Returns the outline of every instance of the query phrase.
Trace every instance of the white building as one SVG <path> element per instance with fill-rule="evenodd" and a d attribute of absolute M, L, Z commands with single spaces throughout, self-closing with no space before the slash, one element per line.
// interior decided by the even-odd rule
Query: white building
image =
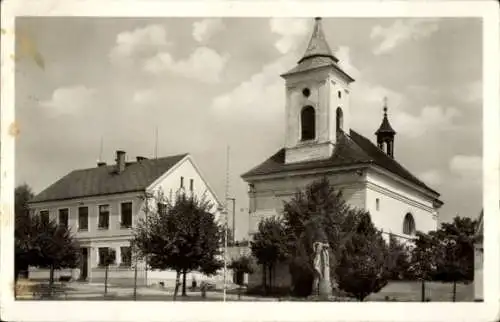
<path fill-rule="evenodd" d="M 212 212 L 219 218 L 218 210 L 221 204 L 189 154 L 185 154 L 153 159 L 139 157 L 133 162 L 127 162 L 125 151 L 116 151 L 116 164 L 108 165 L 100 162 L 96 167 L 73 171 L 50 186 L 36 196 L 30 203 L 30 207 L 43 217 L 51 219 L 70 228 L 81 245 L 81 268 L 72 272 L 75 278 L 83 280 L 94 281 L 102 280 L 104 273 L 100 264 L 106 247 L 114 249 L 116 254 L 115 264 L 110 267 L 110 278 L 130 281 L 135 274 L 132 267 L 130 242 L 133 236 L 133 230 L 140 218 L 144 218 L 147 209 L 155 208 L 158 192 L 162 192 L 168 198 L 173 199 L 177 191 L 203 196 L 212 203 Z M 138 283 L 143 284 L 154 279 L 168 279 L 176 276 L 173 272 L 149 272 L 144 269 L 144 264 L 140 263 Z M 30 269 L 30 279 L 47 275 L 45 270 Z M 150 206 L 146 208 L 146 201 Z"/>
<path fill-rule="evenodd" d="M 478 219 L 478 223 L 475 236 L 474 251 L 474 297 L 475 301 L 483 301 L 484 297 L 483 292 L 483 260 L 484 262 L 483 255 L 484 251 L 483 250 L 483 220 L 484 215 L 482 211 Z"/>
<path fill-rule="evenodd" d="M 439 200 L 440 195 L 416 177 L 397 161 L 394 140 L 396 133 L 390 125 L 386 105 L 380 127 L 376 132 L 376 144 L 351 128 L 350 100 L 351 94 L 350 84 L 355 80 L 342 70 L 325 39 L 320 18 L 316 18 L 312 35 L 304 55 L 293 69 L 281 76 L 285 79 L 286 100 L 284 124 L 286 128 L 285 146 L 264 162 L 241 176 L 249 184 L 250 234 L 255 234 L 259 221 L 266 217 L 281 214 L 283 202 L 291 199 L 298 189 L 302 189 L 315 180 L 325 176 L 339 189 L 343 191 L 344 198 L 351 205 L 368 210 L 375 225 L 384 231 L 406 239 L 412 238 L 417 229 L 424 232 L 437 229 L 438 217 L 438 209 L 444 204 Z M 255 277 L 256 282 L 260 283 L 260 277 Z"/>

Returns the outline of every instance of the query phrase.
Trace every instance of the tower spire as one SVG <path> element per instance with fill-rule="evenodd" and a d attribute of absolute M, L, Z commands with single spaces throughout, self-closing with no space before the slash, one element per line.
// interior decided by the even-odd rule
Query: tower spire
<path fill-rule="evenodd" d="M 326 40 L 325 35 L 323 31 L 322 24 L 322 18 L 317 16 L 314 20 L 314 26 L 310 41 L 306 50 L 303 56 L 299 61 L 299 64 L 305 60 L 316 57 L 324 57 L 333 60 L 336 64 L 339 60 L 333 55 L 331 50 Z"/>
<path fill-rule="evenodd" d="M 388 101 L 387 97 L 384 97 L 383 104 L 383 111 L 384 113 L 382 122 L 379 128 L 376 132 L 377 140 L 377 144 L 379 148 L 389 156 L 393 158 L 394 156 L 394 137 L 396 133 L 390 124 L 388 117 Z"/>

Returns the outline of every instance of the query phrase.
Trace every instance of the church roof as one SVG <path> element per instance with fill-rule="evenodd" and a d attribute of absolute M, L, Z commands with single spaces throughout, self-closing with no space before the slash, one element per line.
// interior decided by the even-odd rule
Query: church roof
<path fill-rule="evenodd" d="M 331 49 L 326 40 L 320 17 L 315 18 L 315 22 L 312 35 L 304 54 L 293 69 L 281 75 L 284 76 L 309 70 L 325 67 L 333 67 L 351 82 L 355 80 L 350 76 L 337 65 L 339 60 L 332 53 Z"/>
<path fill-rule="evenodd" d="M 353 130 L 350 130 L 350 135 L 341 132 L 333 153 L 329 159 L 288 164 L 285 163 L 285 148 L 283 148 L 261 164 L 242 175 L 243 179 L 255 176 L 287 172 L 291 171 L 316 169 L 325 168 L 333 168 L 341 166 L 364 165 L 376 165 L 410 182 L 435 194 L 439 195 L 436 191 L 432 189 L 413 175 L 397 161 L 387 155 L 372 143 L 370 140 Z"/>
<path fill-rule="evenodd" d="M 122 173 L 117 173 L 115 164 L 85 169 L 74 170 L 44 190 L 33 198 L 29 203 L 34 203 L 48 201 L 65 200 L 69 199 L 113 194 L 129 192 L 143 191 L 157 179 L 189 154 L 182 154 L 155 159 L 146 159 L 136 162 L 127 162 L 125 169 Z"/>

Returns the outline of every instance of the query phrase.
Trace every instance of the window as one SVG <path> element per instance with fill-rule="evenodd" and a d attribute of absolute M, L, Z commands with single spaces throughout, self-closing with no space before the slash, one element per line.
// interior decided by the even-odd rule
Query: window
<path fill-rule="evenodd" d="M 309 97 L 310 96 L 310 92 L 309 88 L 304 88 L 302 92 L 305 97 Z"/>
<path fill-rule="evenodd" d="M 341 108 L 339 106 L 336 110 L 336 131 L 338 132 L 343 130 L 343 112 Z"/>
<path fill-rule="evenodd" d="M 181 189 L 184 188 L 184 177 L 180 177 L 180 187 Z"/>
<path fill-rule="evenodd" d="M 379 211 L 380 209 L 380 202 L 379 198 L 376 198 L 376 210 Z"/>
<path fill-rule="evenodd" d="M 193 191 L 194 189 L 194 179 L 190 179 L 190 191 Z"/>
<path fill-rule="evenodd" d="M 83 231 L 87 231 L 88 229 L 88 207 L 79 207 L 78 210 L 78 230 Z"/>
<path fill-rule="evenodd" d="M 158 213 L 164 215 L 167 213 L 167 205 L 164 203 L 158 203 L 157 205 Z"/>
<path fill-rule="evenodd" d="M 69 209 L 65 208 L 67 209 L 60 209 L 59 212 L 59 225 L 66 227 L 68 227 L 69 215 Z"/>
<path fill-rule="evenodd" d="M 40 218 L 43 225 L 47 225 L 49 222 L 50 221 L 49 212 L 48 210 L 42 210 L 44 211 L 40 211 Z"/>
<path fill-rule="evenodd" d="M 98 228 L 103 229 L 109 229 L 109 205 L 100 205 L 99 207 L 98 224 Z"/>
<path fill-rule="evenodd" d="M 311 106 L 307 106 L 302 109 L 301 114 L 301 128 L 302 132 L 301 139 L 304 140 L 311 140 L 315 138 L 315 111 L 313 107 Z"/>
<path fill-rule="evenodd" d="M 338 98 L 340 99 L 342 96 L 342 94 L 340 90 L 338 92 Z"/>
<path fill-rule="evenodd" d="M 126 203 L 121 203 L 121 227 L 124 228 L 128 228 L 132 227 L 132 202 L 124 202 Z"/>
<path fill-rule="evenodd" d="M 415 224 L 414 219 L 411 213 L 407 213 L 405 216 L 403 224 L 403 233 L 407 235 L 415 235 Z"/>
<path fill-rule="evenodd" d="M 121 261 L 120 266 L 130 267 L 131 265 L 131 248 L 127 246 L 123 247 L 120 247 L 121 257 Z"/>
<path fill-rule="evenodd" d="M 98 249 L 99 263 L 98 265 L 102 267 L 102 266 L 111 265 L 115 263 L 116 259 L 116 254 L 114 250 L 114 249 L 107 247 L 101 247 L 99 248 Z"/>

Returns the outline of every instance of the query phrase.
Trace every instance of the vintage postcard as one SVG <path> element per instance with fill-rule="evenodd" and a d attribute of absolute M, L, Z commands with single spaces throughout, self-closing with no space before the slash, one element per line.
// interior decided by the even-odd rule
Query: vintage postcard
<path fill-rule="evenodd" d="M 6 321 L 191 321 L 195 320 L 324 321 L 495 321 L 500 317 L 500 208 L 499 11 L 496 2 L 481 1 L 437 2 L 306 2 L 36 1 L 7 1 L 2 4 L 1 55 L 1 272 L 0 315 Z"/>

